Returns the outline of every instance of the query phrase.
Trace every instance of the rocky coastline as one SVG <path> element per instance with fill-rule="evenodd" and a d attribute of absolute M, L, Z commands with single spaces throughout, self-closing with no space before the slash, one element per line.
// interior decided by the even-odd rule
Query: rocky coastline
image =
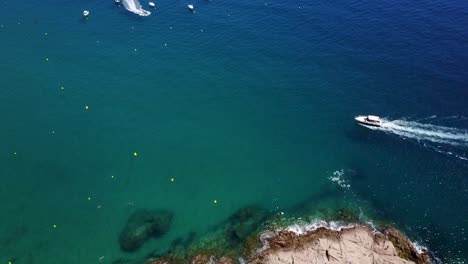
<path fill-rule="evenodd" d="M 265 263 L 272 264 L 293 263 L 297 264 L 314 263 L 350 263 L 371 264 L 376 263 L 399 264 L 407 264 L 411 263 L 422 264 L 430 263 L 429 257 L 426 251 L 419 252 L 409 239 L 395 228 L 388 227 L 378 231 L 369 226 L 361 225 L 356 225 L 338 230 L 334 230 L 323 227 L 301 234 L 290 231 L 281 231 L 277 232 L 271 237 L 265 239 L 268 244 L 267 248 L 254 256 L 248 263 L 255 264 Z"/>
<path fill-rule="evenodd" d="M 337 263 L 347 264 L 351 263 L 368 264 L 380 263 L 393 264 L 426 264 L 431 263 L 427 250 L 418 250 L 408 238 L 395 228 L 387 227 L 377 230 L 368 225 L 356 224 L 343 227 L 336 230 L 323 226 L 304 232 L 296 232 L 287 228 L 273 232 L 269 231 L 261 233 L 257 238 L 261 242 L 257 248 L 253 248 L 245 258 L 237 258 L 230 256 L 218 256 L 202 251 L 196 253 L 184 259 L 177 259 L 170 255 L 149 259 L 144 264 L 170 264 L 181 263 L 204 264 L 232 264 L 236 263 L 257 264 L 281 264 L 292 263 L 296 264 L 317 263 Z"/>
<path fill-rule="evenodd" d="M 205 233 L 188 232 L 171 240 L 167 247 L 161 248 L 142 247 L 148 241 L 163 238 L 170 230 L 174 215 L 170 210 L 160 209 L 143 209 L 134 211 L 128 218 L 120 233 L 119 239 L 120 249 L 127 254 L 112 260 L 113 264 L 259 264 L 304 264 L 308 263 L 365 264 L 411 264 L 425 264 L 438 262 L 427 250 L 418 246 L 392 224 L 384 221 L 370 222 L 361 207 L 342 205 L 331 202 L 316 203 L 304 202 L 286 211 L 272 211 L 256 205 L 251 205 L 240 208 Z M 142 250 L 146 253 L 132 256 L 128 254 Z M 307 201 L 317 200 L 313 197 Z M 328 201 L 322 197 L 321 201 Z"/>

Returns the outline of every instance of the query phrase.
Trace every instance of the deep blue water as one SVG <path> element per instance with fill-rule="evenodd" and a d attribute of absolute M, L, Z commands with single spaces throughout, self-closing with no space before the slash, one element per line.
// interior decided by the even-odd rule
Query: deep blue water
<path fill-rule="evenodd" d="M 109 1 L 47 1 L 4 1 L 0 3 L 0 111 L 2 117 L 0 133 L 0 209 L 0 262 L 31 263 L 96 263 L 102 255 L 108 264 L 117 258 L 144 255 L 153 247 L 164 247 L 179 235 L 192 231 L 202 233 L 228 216 L 239 207 L 256 203 L 273 210 L 283 210 L 302 202 L 321 203 L 321 193 L 331 185 L 346 195 L 337 195 L 332 199 L 355 199 L 356 203 L 404 230 L 411 238 L 428 247 L 445 263 L 466 263 L 468 258 L 468 50 L 468 2 L 459 0 L 437 1 L 235 1 L 228 2 L 195 0 L 195 14 L 187 11 L 187 1 L 156 2 L 158 7 L 150 17 L 140 17 Z M 134 208 L 170 208 L 175 215 L 173 228 L 164 239 L 152 242 L 133 255 L 120 252 L 117 241 L 118 233 Z M 381 130 L 369 130 L 354 123 L 353 116 L 366 113 L 378 114 L 400 126 Z M 343 176 L 350 187 L 343 189 L 329 181 L 333 171 L 354 171 Z M 81 18 L 84 8 L 92 12 L 88 19 Z"/>

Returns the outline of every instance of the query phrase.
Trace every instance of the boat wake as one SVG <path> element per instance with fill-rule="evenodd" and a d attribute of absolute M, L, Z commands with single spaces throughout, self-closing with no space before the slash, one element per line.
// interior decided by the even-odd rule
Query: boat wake
<path fill-rule="evenodd" d="M 137 14 L 141 16 L 148 16 L 152 13 L 150 11 L 144 10 L 138 0 L 122 0 L 122 5 L 129 11 L 133 13 Z"/>
<path fill-rule="evenodd" d="M 382 119 L 383 122 L 381 127 L 375 127 L 365 126 L 371 129 L 383 131 L 387 133 L 396 135 L 402 137 L 400 138 L 415 140 L 418 142 L 423 143 L 424 146 L 432 148 L 439 152 L 455 156 L 460 159 L 468 161 L 467 153 L 461 154 L 454 153 L 456 150 L 464 152 L 468 149 L 468 130 L 441 126 L 405 120 L 388 120 Z"/>
<path fill-rule="evenodd" d="M 400 120 L 388 121 L 384 121 L 380 129 L 406 138 L 410 138 L 415 139 L 421 141 L 428 141 L 436 143 L 447 144 L 457 146 L 464 146 L 468 147 L 468 131 L 461 129 L 445 127 L 428 124 L 424 124 L 416 122 Z"/>

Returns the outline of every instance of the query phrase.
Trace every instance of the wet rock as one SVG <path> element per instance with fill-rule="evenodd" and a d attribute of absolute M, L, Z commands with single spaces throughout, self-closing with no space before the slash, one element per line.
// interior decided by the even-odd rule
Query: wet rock
<path fill-rule="evenodd" d="M 210 263 L 210 262 L 212 258 L 209 256 L 205 254 L 199 254 L 195 256 L 194 256 L 191 261 L 192 264 L 206 264 Z"/>
<path fill-rule="evenodd" d="M 230 258 L 225 256 L 221 257 L 217 262 L 219 264 L 232 264 L 236 263 Z"/>
<path fill-rule="evenodd" d="M 145 264 L 169 264 L 172 263 L 168 260 L 164 259 L 151 259 L 147 261 L 146 260 Z"/>
<path fill-rule="evenodd" d="M 398 253 L 399 257 L 408 260 L 412 261 L 418 264 L 423 264 L 429 262 L 429 257 L 426 251 L 422 253 L 423 254 L 418 253 L 410 240 L 397 230 L 393 228 L 389 227 L 390 228 L 385 229 L 384 233 L 387 238 L 392 242 Z"/>
<path fill-rule="evenodd" d="M 167 233 L 170 228 L 173 216 L 171 212 L 167 210 L 148 210 L 142 209 L 134 212 L 129 218 L 119 237 L 119 243 L 122 250 L 129 252 L 134 251 L 141 247 L 148 239 L 160 237 Z"/>
<path fill-rule="evenodd" d="M 236 263 L 230 258 L 225 256 L 220 257 L 222 258 L 217 258 L 213 256 L 211 256 L 204 254 L 199 254 L 193 257 L 192 257 L 189 263 L 196 264 L 232 264 Z"/>

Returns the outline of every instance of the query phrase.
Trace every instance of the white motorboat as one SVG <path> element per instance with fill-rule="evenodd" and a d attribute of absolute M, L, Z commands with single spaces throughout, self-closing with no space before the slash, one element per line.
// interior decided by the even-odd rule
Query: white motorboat
<path fill-rule="evenodd" d="M 379 127 L 383 126 L 382 125 L 382 121 L 380 117 L 372 115 L 369 115 L 365 116 L 359 116 L 355 117 L 355 120 L 359 123 L 365 125 Z"/>
<path fill-rule="evenodd" d="M 88 10 L 84 10 L 83 12 L 83 16 L 86 17 L 88 17 L 90 13 Z"/>
<path fill-rule="evenodd" d="M 121 2 L 121 0 L 114 0 L 115 4 L 119 5 Z"/>
<path fill-rule="evenodd" d="M 150 7 L 155 8 L 156 6 L 154 2 L 149 2 L 148 4 Z"/>
<path fill-rule="evenodd" d="M 193 11 L 194 9 L 194 8 L 193 4 L 188 4 L 188 6 L 187 6 L 190 11 Z"/>

